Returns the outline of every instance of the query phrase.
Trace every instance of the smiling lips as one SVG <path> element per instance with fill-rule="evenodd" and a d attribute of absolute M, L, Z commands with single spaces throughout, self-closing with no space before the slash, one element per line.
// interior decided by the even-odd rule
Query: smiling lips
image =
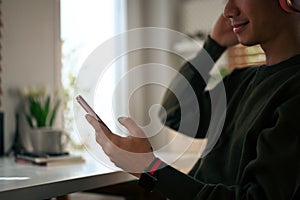
<path fill-rule="evenodd" d="M 238 34 L 239 33 L 243 31 L 246 27 L 246 25 L 250 22 L 248 21 L 240 23 L 232 23 L 232 25 L 234 33 Z"/>

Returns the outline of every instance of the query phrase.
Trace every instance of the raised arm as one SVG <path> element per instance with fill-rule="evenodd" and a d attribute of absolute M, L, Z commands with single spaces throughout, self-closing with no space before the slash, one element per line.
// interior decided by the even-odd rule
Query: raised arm
<path fill-rule="evenodd" d="M 211 114 L 210 112 L 211 108 L 209 95 L 205 90 L 208 80 L 210 77 L 209 73 L 211 69 L 227 47 L 235 45 L 239 42 L 232 30 L 232 28 L 229 19 L 226 19 L 222 14 L 218 19 L 211 33 L 207 38 L 202 49 L 195 58 L 184 64 L 181 68 L 178 75 L 173 80 L 166 92 L 162 104 L 163 110 L 160 111 L 159 116 L 162 122 L 167 126 L 186 135 L 194 137 L 193 131 L 191 131 L 189 127 L 193 127 L 195 124 L 199 124 L 198 131 L 196 137 L 202 139 L 205 135 L 208 127 Z M 195 103 L 191 102 L 190 93 L 187 89 L 190 85 L 197 97 L 197 102 L 199 107 L 201 119 L 199 123 L 196 116 L 193 116 L 194 111 Z M 189 124 L 183 128 L 180 128 L 181 119 L 190 119 Z M 182 110 L 187 110 L 185 115 Z"/>

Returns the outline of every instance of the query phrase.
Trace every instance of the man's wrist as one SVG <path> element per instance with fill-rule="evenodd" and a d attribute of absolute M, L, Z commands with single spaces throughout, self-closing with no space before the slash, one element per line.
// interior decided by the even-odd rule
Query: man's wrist
<path fill-rule="evenodd" d="M 210 35 L 208 35 L 207 39 L 206 39 L 204 44 L 203 47 L 211 57 L 215 63 L 218 60 L 226 49 L 226 47 L 224 47 L 219 44 L 213 39 L 212 39 Z"/>
<path fill-rule="evenodd" d="M 166 166 L 166 164 L 158 158 L 155 158 L 151 163 L 145 170 L 141 175 L 139 180 L 138 183 L 141 187 L 142 187 L 147 191 L 151 191 L 154 189 L 155 185 L 158 180 L 157 173 L 158 170 L 165 166 Z"/>

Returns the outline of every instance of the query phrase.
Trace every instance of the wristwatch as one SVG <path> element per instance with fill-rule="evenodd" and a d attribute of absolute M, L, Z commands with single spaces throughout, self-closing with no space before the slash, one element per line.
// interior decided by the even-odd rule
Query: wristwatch
<path fill-rule="evenodd" d="M 153 191 L 155 185 L 158 180 L 156 172 L 162 167 L 166 166 L 166 164 L 158 158 L 155 158 L 149 166 L 145 170 L 141 175 L 140 180 L 139 178 L 138 184 L 145 189 L 145 190 L 150 192 Z"/>

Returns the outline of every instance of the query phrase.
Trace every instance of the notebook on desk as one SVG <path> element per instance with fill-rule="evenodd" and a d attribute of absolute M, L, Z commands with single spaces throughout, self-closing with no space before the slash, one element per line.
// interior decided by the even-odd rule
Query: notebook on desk
<path fill-rule="evenodd" d="M 15 160 L 18 163 L 26 164 L 30 164 L 42 166 L 55 166 L 59 165 L 76 164 L 82 163 L 85 161 L 83 157 L 80 155 L 72 155 L 67 153 L 65 154 L 58 155 L 44 154 L 24 153 L 21 153 L 16 155 Z"/>

